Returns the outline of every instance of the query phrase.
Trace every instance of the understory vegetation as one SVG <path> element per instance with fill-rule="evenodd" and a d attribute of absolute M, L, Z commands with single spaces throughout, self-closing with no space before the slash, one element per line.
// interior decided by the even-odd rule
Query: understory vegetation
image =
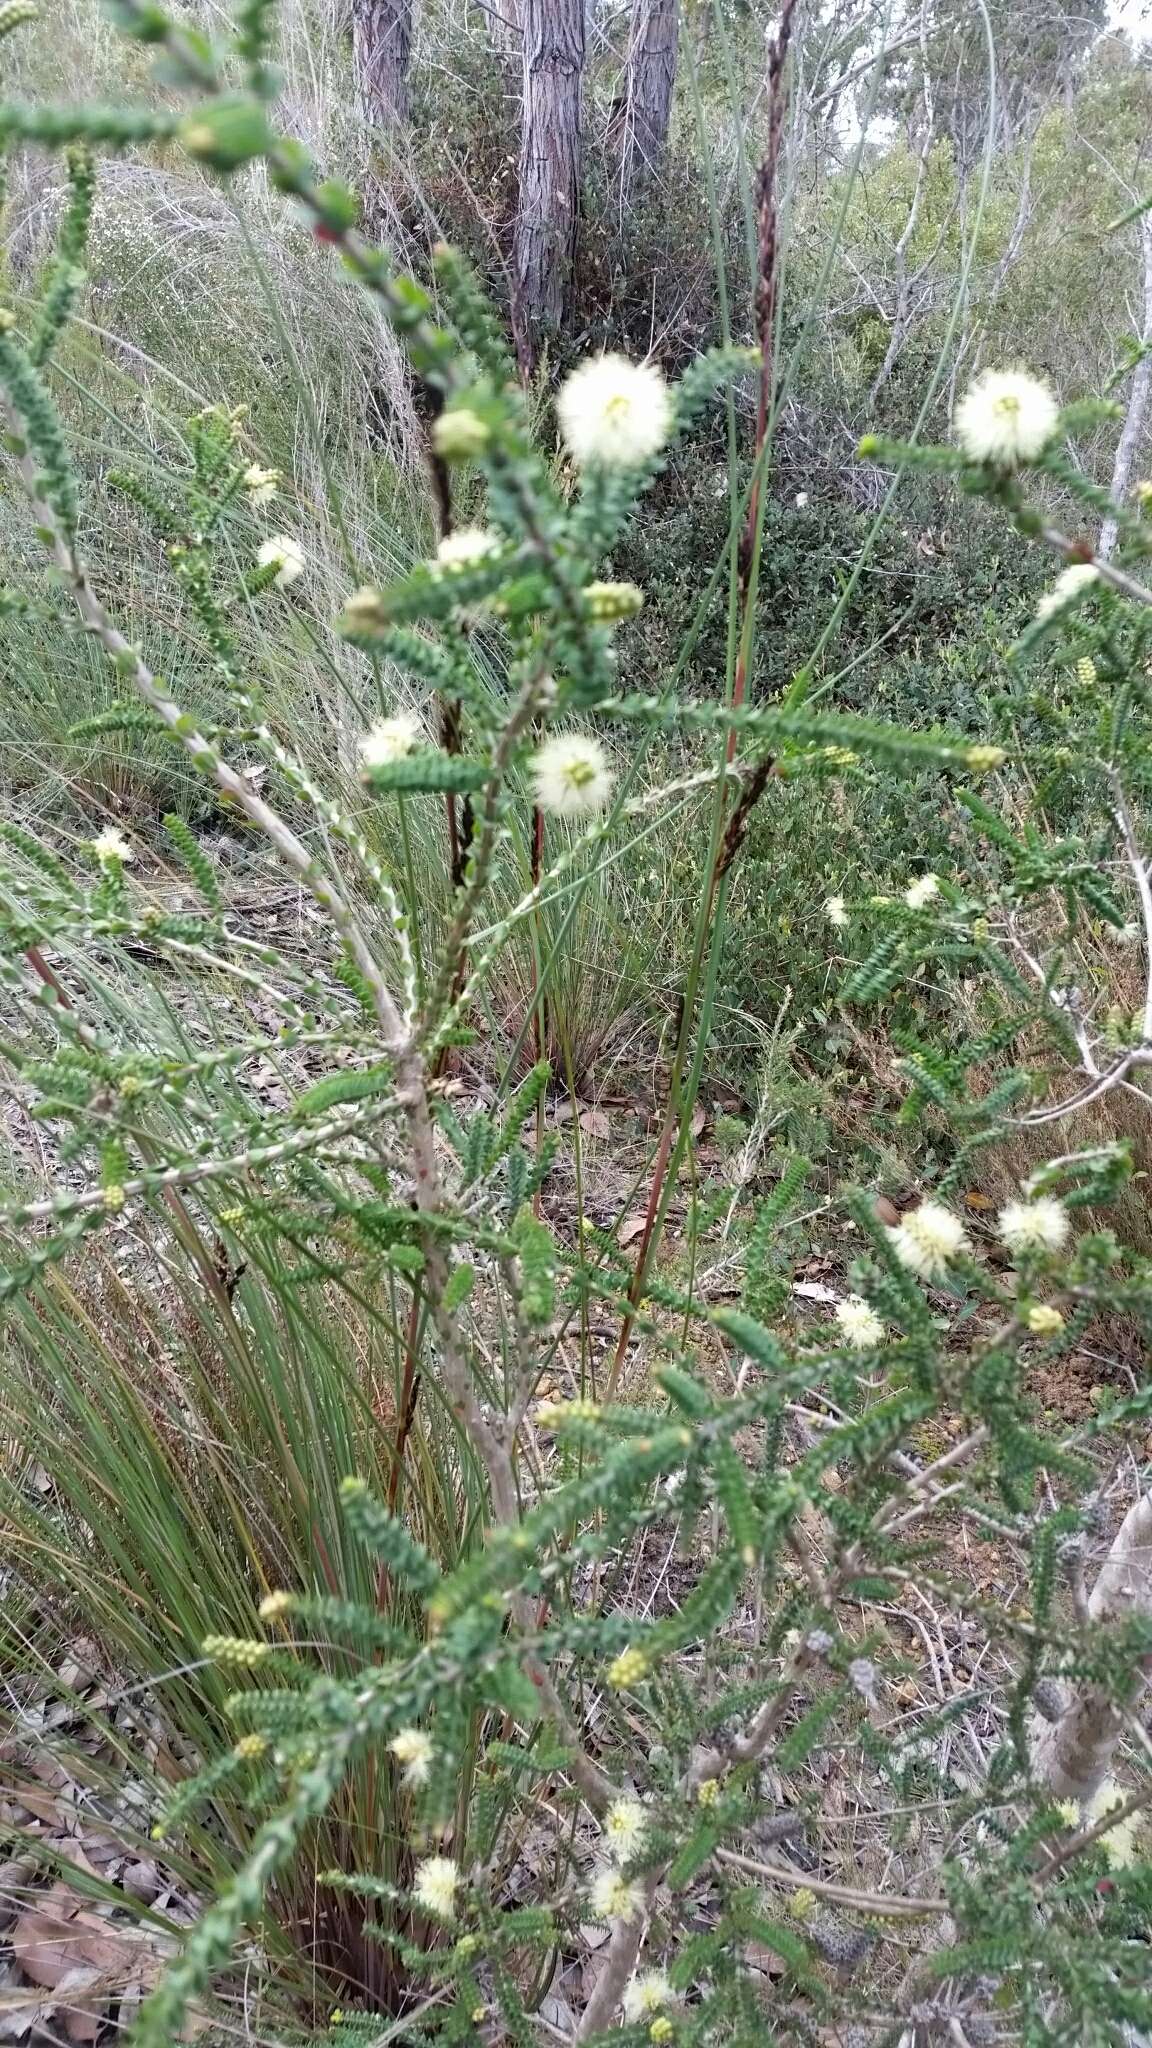
<path fill-rule="evenodd" d="M 518 5 L 242 0 L 236 9 L 0 0 L 0 989 L 0 2039 L 31 2043 L 504 2044 L 1118 2044 L 1152 2041 L 1152 1240 L 1146 1197 L 1152 1024 L 1152 185 L 1148 51 L 1087 9 L 833 6 Z"/>

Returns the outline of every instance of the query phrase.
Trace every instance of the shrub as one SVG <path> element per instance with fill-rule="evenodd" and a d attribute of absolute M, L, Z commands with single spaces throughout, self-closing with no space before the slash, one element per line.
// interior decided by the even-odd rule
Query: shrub
<path fill-rule="evenodd" d="M 798 834 L 836 769 L 875 762 L 949 788 L 1012 766 L 1000 744 L 824 708 L 803 673 L 768 707 L 749 703 L 760 527 L 731 566 L 725 693 L 623 690 L 615 638 L 644 593 L 601 571 L 668 450 L 748 359 L 706 356 L 669 393 L 628 371 L 581 424 L 582 470 L 569 491 L 533 445 L 497 327 L 458 257 L 437 256 L 443 315 L 354 231 L 355 202 L 270 125 L 272 9 L 248 0 L 228 43 L 207 44 L 144 0 L 121 0 L 121 20 L 196 100 L 191 113 L 5 107 L 0 135 L 50 144 L 175 142 L 224 179 L 258 160 L 388 317 L 438 401 L 437 453 L 483 493 L 485 527 L 448 521 L 436 558 L 346 594 L 342 639 L 411 690 L 360 735 L 358 784 L 339 733 L 326 780 L 268 720 L 242 626 L 250 610 L 290 605 L 309 567 L 307 535 L 270 533 L 237 587 L 232 547 L 248 465 L 227 412 L 199 421 L 168 558 L 211 664 L 219 704 L 198 724 L 117 626 L 87 567 L 87 514 L 35 316 L 0 314 L 0 375 L 9 451 L 41 546 L 117 680 L 126 725 L 147 714 L 235 820 L 262 836 L 309 907 L 302 937 L 247 931 L 204 845 L 178 816 L 166 828 L 186 878 L 176 906 L 134 876 L 134 843 L 112 825 L 72 848 L 5 824 L 5 972 L 17 1018 L 4 1053 L 70 1172 L 5 1209 L 3 1289 L 18 1331 L 5 1396 L 51 1492 L 37 1505 L 18 1462 L 3 1487 L 21 1573 L 69 1603 L 88 1597 L 123 1664 L 178 1696 L 185 1737 L 154 1832 L 213 1894 L 139 2018 L 136 2038 L 155 2048 L 220 2017 L 247 1928 L 279 1971 L 273 2024 L 286 2042 L 340 1989 L 338 2036 L 538 2039 L 545 1991 L 584 1942 L 599 1964 L 559 1980 L 570 2035 L 674 2041 L 808 2040 L 861 2021 L 887 2028 L 1117 2042 L 1152 2022 L 1145 1953 L 1152 1880 L 1137 1834 L 1152 1788 L 1136 1700 L 1151 1648 L 1148 1494 L 1132 1505 L 1097 1574 L 1088 1568 L 1118 1450 L 1146 1429 L 1152 1393 L 1138 1382 L 1071 1432 L 1043 1427 L 1029 1381 L 1105 1313 L 1152 1320 L 1150 1269 L 1090 1213 L 1118 1194 L 1131 1162 L 1117 1145 L 1053 1158 L 981 1229 L 955 1199 L 963 1159 L 1021 1118 L 1030 1078 L 1014 1066 L 970 1115 L 963 1084 L 980 1063 L 1042 1024 L 1088 1071 L 1055 1116 L 1136 1081 L 1152 1052 L 1152 1015 L 1095 1028 L 1055 992 L 1065 932 L 1020 923 L 1039 897 L 1122 928 L 1126 914 L 1097 842 L 1117 846 L 1152 954 L 1152 900 L 1126 787 L 1142 748 L 1148 595 L 1135 572 L 1152 534 L 1119 507 L 1125 558 L 1043 610 L 1020 652 L 1099 602 L 1089 692 L 1105 663 L 1115 688 L 1080 756 L 1095 838 L 1009 825 L 977 791 L 961 802 L 998 851 L 997 898 L 925 869 L 869 912 L 843 1000 L 855 1007 L 987 976 L 978 1036 L 959 1048 L 901 1038 L 913 1107 L 962 1133 L 948 1176 L 894 1221 L 859 1191 L 843 1196 L 852 1290 L 829 1323 L 798 1324 L 785 1312 L 808 1163 L 785 1157 L 747 1235 L 738 1296 L 710 1299 L 700 1262 L 730 1191 L 699 1198 L 681 1265 L 657 1263 L 660 1232 L 685 1154 L 717 1002 L 728 904 L 757 803 L 778 784 Z M 611 862 L 636 860 L 650 817 L 700 816 L 702 848 L 667 1109 L 635 1263 L 582 1213 L 550 1225 L 542 1211 L 556 1147 L 526 1138 L 550 1079 L 544 1061 L 470 1101 L 447 1072 L 474 1044 L 511 943 Z M 1063 461 L 1053 429 L 1015 464 L 963 450 L 870 450 L 961 479 L 1030 533 L 1032 480 L 1098 501 Z M 966 1530 L 1019 1573 L 1012 1601 L 973 1585 Z M 412 851 L 414 821 L 449 848 L 437 902 Z M 870 1825 L 847 1853 L 835 1787 L 845 1765 Z M 135 1360 L 101 1338 L 109 1300 L 139 1316 Z M 640 767 L 695 739 L 687 771 L 646 787 Z M 552 969 L 541 945 L 528 995 L 545 1039 Z M 928 1630 L 929 1696 L 898 1629 Z M 127 1271 L 99 1254 L 129 1224 Z M 162 532 L 168 513 L 136 482 L 135 501 Z M 509 902 L 516 839 L 527 851 L 525 887 Z"/>

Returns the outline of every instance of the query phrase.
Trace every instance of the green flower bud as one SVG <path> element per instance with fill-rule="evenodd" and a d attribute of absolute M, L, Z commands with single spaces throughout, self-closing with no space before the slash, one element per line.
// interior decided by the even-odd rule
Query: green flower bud
<path fill-rule="evenodd" d="M 338 181 L 329 179 L 316 186 L 312 195 L 319 228 L 329 236 L 339 237 L 355 226 L 359 217 L 359 202 L 349 187 Z"/>
<path fill-rule="evenodd" d="M 212 103 L 182 124 L 179 134 L 185 148 L 191 156 L 225 176 L 269 151 L 274 139 L 264 109 L 257 100 L 246 98 L 226 98 Z"/>

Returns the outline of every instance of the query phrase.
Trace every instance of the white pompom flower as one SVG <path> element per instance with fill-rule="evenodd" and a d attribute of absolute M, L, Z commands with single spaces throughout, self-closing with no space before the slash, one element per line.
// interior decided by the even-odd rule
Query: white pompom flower
<path fill-rule="evenodd" d="M 674 2001 L 674 1992 L 667 1973 L 659 1968 L 638 1973 L 630 1980 L 624 1991 L 622 2003 L 624 2018 L 631 2025 L 658 2014 Z"/>
<path fill-rule="evenodd" d="M 904 900 L 909 909 L 918 910 L 924 908 L 938 895 L 939 889 L 938 879 L 934 873 L 927 873 L 914 881 L 904 892 Z"/>
<path fill-rule="evenodd" d="M 1058 615 L 1080 598 L 1088 588 L 1100 580 L 1098 569 L 1091 563 L 1069 565 L 1060 573 L 1051 589 L 1042 596 L 1036 607 L 1035 617 L 1038 622 L 1044 622 Z"/>
<path fill-rule="evenodd" d="M 1058 430 L 1059 408 L 1049 384 L 1025 372 L 988 370 L 981 374 L 968 389 L 956 409 L 954 424 L 955 438 L 969 460 L 1008 468 L 1038 458 Z"/>
<path fill-rule="evenodd" d="M 563 816 L 591 815 L 602 810 L 608 801 L 614 779 L 603 748 L 597 740 L 586 732 L 561 733 L 546 742 L 530 760 L 534 799 L 539 810 Z"/>
<path fill-rule="evenodd" d="M 423 735 L 419 720 L 413 714 L 402 713 L 390 718 L 376 721 L 359 742 L 362 765 L 367 769 L 382 767 L 408 757 L 421 742 Z"/>
<path fill-rule="evenodd" d="M 259 508 L 269 503 L 275 495 L 280 481 L 280 472 L 273 468 L 266 469 L 252 463 L 244 470 L 241 481 L 252 508 Z"/>
<path fill-rule="evenodd" d="M 557 414 L 564 444 L 580 467 L 634 468 L 653 458 L 667 443 L 672 429 L 673 409 L 669 389 L 658 366 L 633 363 L 619 354 L 605 354 L 581 364 L 566 380 L 557 397 Z"/>
<path fill-rule="evenodd" d="M 439 1855 L 426 1858 L 417 1865 L 414 1875 L 413 1895 L 425 1911 L 442 1920 L 451 1920 L 455 1913 L 455 1896 L 459 1881 L 459 1871 L 454 1859 Z"/>
<path fill-rule="evenodd" d="M 649 1817 L 641 1801 L 633 1797 L 623 1797 L 613 1802 L 606 1812 L 604 1820 L 604 1833 L 615 1861 L 622 1864 L 629 1862 L 643 1845 L 649 1831 Z"/>
<path fill-rule="evenodd" d="M 273 536 L 262 543 L 257 553 L 257 563 L 262 568 L 269 568 L 275 565 L 277 570 L 273 580 L 277 588 L 286 588 L 302 575 L 306 567 L 306 556 L 300 544 L 294 537 L 282 534 Z"/>
<path fill-rule="evenodd" d="M 943 1275 L 952 1261 L 969 1250 L 969 1245 L 962 1221 L 943 1205 L 929 1200 L 907 1214 L 900 1225 L 887 1233 L 899 1263 L 923 1279 L 929 1280 Z"/>
<path fill-rule="evenodd" d="M 388 1745 L 389 1750 L 403 1768 L 403 1782 L 410 1787 L 419 1787 L 428 1781 L 434 1756 L 433 1743 L 425 1731 L 412 1727 L 400 1730 Z"/>
<path fill-rule="evenodd" d="M 1070 1230 L 1070 1220 L 1065 1206 L 1054 1198 L 1041 1196 L 1032 1200 L 1008 1203 L 1000 1212 L 998 1219 L 998 1233 L 1007 1247 L 1015 1253 L 1034 1251 L 1059 1252 L 1067 1241 Z"/>
<path fill-rule="evenodd" d="M 598 1920 L 637 1919 L 643 1914 L 645 1907 L 644 1888 L 638 1880 L 626 1878 L 616 1867 L 607 1866 L 596 1873 L 589 1890 L 589 1904 L 593 1917 Z"/>
<path fill-rule="evenodd" d="M 834 1315 L 845 1343 L 850 1348 L 862 1351 L 875 1348 L 884 1341 L 885 1331 L 883 1322 L 868 1302 L 862 1296 L 852 1295 L 836 1304 Z"/>
<path fill-rule="evenodd" d="M 842 896 L 836 895 L 828 898 L 824 904 L 824 914 L 828 922 L 836 929 L 845 929 L 850 921 L 845 901 Z"/>
<path fill-rule="evenodd" d="M 133 861 L 135 856 L 132 848 L 121 832 L 115 827 L 107 826 L 90 841 L 92 851 L 101 863 L 114 861 L 124 863 Z"/>
<path fill-rule="evenodd" d="M 490 529 L 471 525 L 454 529 L 442 538 L 436 550 L 436 565 L 442 569 L 454 570 L 472 567 L 499 551 L 502 544 L 499 536 Z"/>

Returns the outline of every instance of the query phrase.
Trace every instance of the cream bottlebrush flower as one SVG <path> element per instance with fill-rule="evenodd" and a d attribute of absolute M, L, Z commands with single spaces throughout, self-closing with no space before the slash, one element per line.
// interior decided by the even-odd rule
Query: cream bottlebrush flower
<path fill-rule="evenodd" d="M 654 1969 L 635 1974 L 625 1989 L 622 2002 L 624 2018 L 629 2025 L 655 2015 L 673 2002 L 674 1994 L 668 1975 L 664 1970 Z"/>
<path fill-rule="evenodd" d="M 251 464 L 245 470 L 242 477 L 242 483 L 251 505 L 255 508 L 261 507 L 270 502 L 275 495 L 280 481 L 280 472 L 273 468 L 265 469 L 256 464 Z"/>
<path fill-rule="evenodd" d="M 1092 563 L 1071 564 L 1060 573 L 1051 589 L 1042 596 L 1037 605 L 1035 617 L 1038 622 L 1043 622 L 1059 614 L 1093 584 L 1099 581 L 1099 571 Z"/>
<path fill-rule="evenodd" d="M 1010 1203 L 1001 1210 L 998 1219 L 998 1233 L 1005 1244 L 1012 1252 L 1037 1251 L 1058 1252 L 1066 1242 L 1070 1231 L 1070 1219 L 1064 1205 L 1052 1197 L 1038 1197 L 1030 1201 Z"/>
<path fill-rule="evenodd" d="M 300 544 L 294 537 L 286 535 L 275 535 L 262 543 L 257 553 L 257 562 L 262 569 L 277 565 L 277 573 L 273 580 L 277 588 L 286 588 L 304 572 L 306 565 L 306 557 Z"/>
<path fill-rule="evenodd" d="M 845 899 L 838 895 L 827 898 L 823 906 L 825 916 L 830 924 L 836 929 L 843 929 L 850 923 Z"/>
<path fill-rule="evenodd" d="M 413 714 L 399 714 L 391 718 L 377 721 L 362 738 L 360 745 L 360 755 L 363 766 L 368 769 L 384 766 L 407 757 L 421 743 L 422 733 L 419 720 Z"/>
<path fill-rule="evenodd" d="M 673 413 L 670 394 L 661 371 L 655 365 L 635 364 L 618 354 L 606 354 L 585 362 L 568 377 L 557 397 L 557 413 L 563 441 L 580 467 L 633 468 L 647 461 L 665 446 L 671 433 Z"/>
<path fill-rule="evenodd" d="M 1128 1867 L 1139 1859 L 1138 1839 L 1140 1834 L 1142 1817 L 1141 1813 L 1132 1813 L 1117 1821 L 1099 1840 L 1099 1847 L 1109 1865 L 1115 1869 Z M 1126 1795 L 1120 1785 L 1113 1778 L 1106 1778 L 1093 1796 L 1085 1816 L 1087 1822 L 1094 1825 L 1126 1803 Z"/>
<path fill-rule="evenodd" d="M 1008 467 L 1037 458 L 1055 435 L 1060 411 L 1051 388 L 1044 382 L 1024 372 L 988 370 L 972 383 L 957 407 L 954 422 L 955 436 L 962 450 L 972 461 Z"/>
<path fill-rule="evenodd" d="M 604 1830 L 613 1858 L 619 1863 L 628 1863 L 641 1847 L 648 1833 L 649 1817 L 641 1801 L 631 1797 L 617 1799 L 608 1809 L 604 1821 Z"/>
<path fill-rule="evenodd" d="M 885 1331 L 883 1322 L 868 1302 L 858 1295 L 852 1295 L 837 1303 L 834 1314 L 845 1342 L 851 1349 L 864 1350 L 875 1348 L 884 1341 Z"/>
<path fill-rule="evenodd" d="M 100 862 L 115 860 L 123 863 L 133 861 L 135 856 L 131 846 L 117 828 L 109 826 L 105 828 L 90 841 L 92 851 Z"/>
<path fill-rule="evenodd" d="M 589 1903 L 593 1917 L 599 1920 L 636 1919 L 643 1913 L 645 1902 L 643 1885 L 637 1880 L 625 1878 L 617 1868 L 609 1866 L 598 1871 L 592 1882 L 589 1892 Z"/>
<path fill-rule="evenodd" d="M 1037 1303 L 1029 1308 L 1026 1319 L 1028 1328 L 1032 1333 L 1043 1336 L 1056 1335 L 1064 1326 L 1064 1317 L 1060 1310 L 1049 1304 Z"/>
<path fill-rule="evenodd" d="M 454 529 L 441 540 L 436 550 L 436 563 L 440 568 L 461 569 L 473 566 L 499 551 L 502 544 L 498 535 L 491 530 L 472 525 Z"/>
<path fill-rule="evenodd" d="M 399 1731 L 388 1745 L 389 1750 L 403 1767 L 403 1782 L 415 1788 L 427 1782 L 434 1754 L 433 1744 L 427 1733 L 413 1726 Z"/>
<path fill-rule="evenodd" d="M 922 1278 L 931 1279 L 943 1275 L 951 1261 L 970 1249 L 962 1221 L 940 1203 L 926 1201 L 907 1214 L 900 1225 L 888 1233 L 894 1251 L 901 1264 Z"/>
<path fill-rule="evenodd" d="M 614 778 L 600 743 L 588 734 L 574 732 L 558 735 L 544 744 L 532 758 L 530 763 L 535 801 L 540 810 L 566 816 L 595 813 L 603 809 L 608 799 Z"/>
<path fill-rule="evenodd" d="M 937 896 L 939 889 L 938 879 L 935 874 L 929 873 L 920 877 L 907 888 L 904 894 L 904 900 L 907 906 L 914 910 L 922 909 Z"/>
<path fill-rule="evenodd" d="M 459 1870 L 454 1860 L 444 1856 L 431 1856 L 418 1863 L 414 1875 L 413 1894 L 417 1901 L 427 1912 L 443 1920 L 452 1920 L 455 1910 L 455 1895 L 459 1882 Z"/>

